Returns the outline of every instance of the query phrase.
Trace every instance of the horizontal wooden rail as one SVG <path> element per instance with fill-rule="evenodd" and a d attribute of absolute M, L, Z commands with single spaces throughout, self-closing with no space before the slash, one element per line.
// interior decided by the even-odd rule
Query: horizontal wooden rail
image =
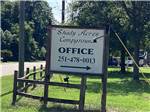
<path fill-rule="evenodd" d="M 40 80 L 35 80 L 25 79 L 19 78 L 18 77 L 17 82 L 25 82 L 37 84 L 45 84 L 45 82 Z"/>
<path fill-rule="evenodd" d="M 47 82 L 46 84 L 54 86 L 58 86 L 71 88 L 75 88 L 80 89 L 80 85 L 78 84 L 69 84 L 65 83 L 51 82 Z M 45 84 L 45 82 L 41 80 L 34 80 L 24 79 L 18 78 L 17 81 L 20 82 L 25 82 L 37 84 Z"/>
<path fill-rule="evenodd" d="M 17 90 L 17 95 L 18 95 L 26 97 L 35 99 L 39 99 L 42 100 L 43 98 L 43 97 L 32 95 L 31 94 L 18 91 Z"/>
<path fill-rule="evenodd" d="M 60 99 L 52 98 L 48 98 L 47 101 L 59 103 L 74 104 L 79 104 L 79 101 L 77 100 L 72 100 Z"/>
<path fill-rule="evenodd" d="M 34 72 L 31 72 L 27 74 L 23 77 L 19 78 L 21 79 L 25 79 L 32 75 L 36 74 L 34 73 L 39 73 L 45 71 L 45 69 L 41 70 L 38 70 Z"/>
<path fill-rule="evenodd" d="M 45 71 L 45 69 L 41 70 L 37 70 L 34 72 L 30 72 L 29 74 L 39 73 L 43 71 Z"/>
<path fill-rule="evenodd" d="M 28 73 L 30 74 L 27 74 L 20 78 L 21 79 L 26 79 L 33 74 Z"/>
<path fill-rule="evenodd" d="M 59 86 L 71 88 L 75 88 L 80 89 L 80 85 L 78 84 L 70 84 L 64 83 L 52 82 L 48 82 L 48 85 Z"/>
<path fill-rule="evenodd" d="M 70 100 L 62 99 L 52 98 L 48 98 L 47 101 L 59 103 L 73 104 L 79 104 L 79 101 L 77 100 Z M 17 95 L 18 95 L 30 98 L 34 99 L 38 99 L 43 100 L 44 98 L 45 97 L 36 96 L 26 93 L 17 91 Z"/>

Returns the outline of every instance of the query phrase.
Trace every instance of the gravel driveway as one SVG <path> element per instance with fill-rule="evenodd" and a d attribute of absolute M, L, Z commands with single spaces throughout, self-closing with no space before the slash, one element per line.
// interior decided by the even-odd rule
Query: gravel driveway
<path fill-rule="evenodd" d="M 0 77 L 3 76 L 8 75 L 12 75 L 16 69 L 17 71 L 18 69 L 18 62 L 11 62 L 9 63 L 0 63 L 0 69 L 1 73 L 0 71 Z M 25 69 L 28 68 L 32 69 L 34 65 L 35 66 L 38 68 L 39 68 L 42 63 L 43 67 L 45 67 L 45 61 L 40 61 L 38 62 L 25 62 Z"/>

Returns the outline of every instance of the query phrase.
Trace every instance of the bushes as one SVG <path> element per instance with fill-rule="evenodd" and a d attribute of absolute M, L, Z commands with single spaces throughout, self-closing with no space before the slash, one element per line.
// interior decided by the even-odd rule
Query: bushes
<path fill-rule="evenodd" d="M 40 51 L 40 58 L 44 60 L 45 58 L 46 50 L 43 46 Z"/>
<path fill-rule="evenodd" d="M 45 45 L 45 40 L 47 37 L 47 27 L 49 23 L 49 20 L 53 19 L 52 10 L 49 6 L 48 2 L 44 1 L 33 1 L 35 2 L 30 1 L 26 1 L 25 4 L 25 19 L 24 23 L 25 29 L 25 36 L 24 40 L 25 46 L 25 61 L 30 61 L 42 59 L 45 59 L 45 52 L 46 52 L 44 47 Z M 1 22 L 2 24 L 0 28 L 1 36 L 1 49 L 4 50 L 11 51 L 12 56 L 11 59 L 12 60 L 17 61 L 18 59 L 18 55 L 19 31 L 19 11 L 18 13 L 19 6 L 19 2 L 17 1 L 2 1 L 1 14 Z M 8 55 L 9 54 L 11 53 L 7 53 Z M 3 54 L 7 55 L 4 53 Z"/>
<path fill-rule="evenodd" d="M 11 60 L 12 56 L 13 56 L 11 51 L 9 50 L 1 50 L 1 57 L 3 57 L 3 60 L 1 61 L 7 62 L 5 61 Z"/>

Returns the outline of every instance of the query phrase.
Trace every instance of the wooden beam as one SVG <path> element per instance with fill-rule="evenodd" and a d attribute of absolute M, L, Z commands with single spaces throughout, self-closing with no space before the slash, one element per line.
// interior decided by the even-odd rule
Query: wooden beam
<path fill-rule="evenodd" d="M 64 24 L 65 20 L 65 0 L 62 0 L 62 24 Z"/>
<path fill-rule="evenodd" d="M 80 89 L 81 87 L 81 85 L 77 84 L 69 84 L 65 83 L 51 82 L 47 82 L 47 85 L 58 86 L 64 87 L 73 88 Z M 24 79 L 18 78 L 17 81 L 20 82 L 26 82 L 36 84 L 45 84 L 45 82 L 40 80 L 36 80 Z"/>
<path fill-rule="evenodd" d="M 36 66 L 34 66 L 33 69 L 34 74 L 33 75 L 33 80 L 36 80 Z M 33 84 L 33 88 L 37 87 L 36 86 L 36 84 Z"/>
<path fill-rule="evenodd" d="M 75 100 L 71 100 L 61 99 L 51 98 L 46 99 L 51 102 L 61 103 L 72 104 L 79 104 L 79 101 Z"/>
<path fill-rule="evenodd" d="M 17 79 L 18 71 L 15 71 L 14 73 L 14 77 L 13 90 L 13 98 L 12 105 L 15 105 L 17 94 Z"/>
<path fill-rule="evenodd" d="M 84 112 L 84 108 L 85 98 L 86 84 L 87 76 L 83 75 L 82 75 L 81 79 L 81 83 L 80 94 L 79 109 L 80 112 Z"/>
<path fill-rule="evenodd" d="M 43 65 L 40 65 L 40 70 L 41 70 L 40 74 L 40 78 L 42 78 L 43 73 L 42 69 L 43 71 Z"/>
<path fill-rule="evenodd" d="M 19 25 L 20 29 L 19 36 L 19 77 L 23 77 L 24 75 L 24 34 L 25 28 L 24 28 L 25 14 L 25 1 L 20 1 L 20 8 L 19 15 L 20 13 L 19 18 Z M 19 87 L 23 87 L 23 84 L 21 83 L 19 83 Z"/>
<path fill-rule="evenodd" d="M 26 70 L 26 74 L 29 74 L 30 69 L 28 67 Z M 25 84 L 25 88 L 28 84 L 28 83 L 27 81 Z M 25 92 L 27 92 L 28 87 L 27 89 L 26 87 Z M 25 78 L 28 79 L 28 78 L 29 77 Z M 23 82 L 23 84 L 24 84 L 24 83 Z"/>
<path fill-rule="evenodd" d="M 47 101 L 59 103 L 73 104 L 79 104 L 79 101 L 75 100 L 69 100 L 63 99 L 51 98 L 47 98 Z M 32 95 L 28 93 L 20 92 L 18 90 L 17 95 L 18 95 L 30 98 L 35 99 L 45 100 L 44 99 L 44 97 L 43 97 Z"/>
<path fill-rule="evenodd" d="M 103 54 L 104 52 L 103 57 L 103 66 L 104 64 L 103 69 L 104 71 L 102 77 L 102 89 L 101 104 L 101 112 L 106 112 L 106 105 L 107 91 L 107 78 L 108 74 L 107 69 L 108 64 L 109 50 L 109 38 L 110 28 L 108 25 L 109 29 L 105 37 L 104 42 L 104 50 Z M 106 34 L 106 31 L 105 32 Z"/>
<path fill-rule="evenodd" d="M 42 100 L 43 98 L 43 97 L 32 95 L 31 94 L 18 91 L 17 90 L 17 95 L 23 96 L 26 97 L 34 99 L 38 99 Z"/>

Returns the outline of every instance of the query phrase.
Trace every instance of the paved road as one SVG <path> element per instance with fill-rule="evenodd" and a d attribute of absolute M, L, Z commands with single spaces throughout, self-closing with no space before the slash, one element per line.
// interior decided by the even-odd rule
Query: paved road
<path fill-rule="evenodd" d="M 0 71 L 0 77 L 3 76 L 8 75 L 12 75 L 16 69 L 17 71 L 18 69 L 18 62 L 11 62 L 9 63 L 0 63 L 0 69 L 1 73 Z M 36 66 L 38 69 L 42 63 L 44 67 L 45 65 L 45 61 L 41 61 L 39 62 L 25 62 L 25 70 L 27 68 L 31 68 L 32 70 L 33 66 Z"/>

